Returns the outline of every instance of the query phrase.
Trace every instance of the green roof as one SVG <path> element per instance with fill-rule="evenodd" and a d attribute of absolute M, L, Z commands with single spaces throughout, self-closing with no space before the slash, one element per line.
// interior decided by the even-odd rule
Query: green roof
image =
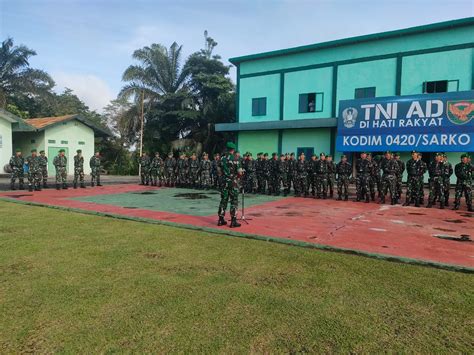
<path fill-rule="evenodd" d="M 278 50 L 242 56 L 230 58 L 229 61 L 234 64 L 238 64 L 242 62 L 267 58 L 278 56 L 293 54 L 309 51 L 354 44 L 365 42 L 385 39 L 402 36 L 435 31 L 465 26 L 474 25 L 474 17 L 469 17 L 460 19 L 436 23 L 425 25 L 390 31 L 335 40 L 313 44 Z"/>

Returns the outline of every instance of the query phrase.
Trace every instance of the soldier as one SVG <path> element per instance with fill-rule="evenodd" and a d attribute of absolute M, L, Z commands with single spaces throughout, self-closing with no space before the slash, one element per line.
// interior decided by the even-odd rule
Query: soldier
<path fill-rule="evenodd" d="M 197 157 L 196 153 L 192 153 L 191 158 L 189 162 L 189 182 L 191 187 L 195 189 L 199 188 L 200 184 L 199 178 L 200 172 L 200 163 Z"/>
<path fill-rule="evenodd" d="M 363 151 L 360 155 L 360 159 L 357 160 L 356 165 L 356 173 L 357 171 L 356 180 L 356 201 L 358 202 L 364 199 L 366 203 L 370 203 L 369 189 L 371 177 L 371 165 L 367 158 L 367 153 Z"/>
<path fill-rule="evenodd" d="M 424 168 L 421 160 L 421 156 L 416 151 L 412 151 L 411 155 L 412 157 L 406 164 L 406 168 L 408 176 L 407 181 L 406 200 L 403 206 L 408 206 L 412 203 L 414 203 L 416 208 L 420 206 L 420 191 L 422 191 L 423 185 L 424 172 Z"/>
<path fill-rule="evenodd" d="M 45 155 L 45 151 L 41 149 L 39 158 L 40 160 L 40 173 L 43 185 L 43 188 L 48 188 L 47 182 L 48 176 L 48 159 Z"/>
<path fill-rule="evenodd" d="M 264 167 L 265 163 L 262 152 L 261 152 L 257 154 L 256 169 L 258 187 L 258 191 L 261 195 L 265 193 L 265 177 L 264 173 L 265 169 Z"/>
<path fill-rule="evenodd" d="M 68 189 L 67 182 L 67 158 L 65 155 L 65 151 L 64 149 L 60 149 L 58 155 L 54 157 L 53 164 L 55 166 L 56 174 L 56 188 L 57 190 L 64 189 Z"/>
<path fill-rule="evenodd" d="M 271 163 L 268 157 L 269 157 L 268 153 L 264 153 L 262 162 L 263 170 L 264 181 L 264 185 L 266 188 L 267 194 L 270 195 L 271 193 Z M 265 193 L 265 187 L 264 190 L 262 193 Z"/>
<path fill-rule="evenodd" d="M 380 198 L 382 194 L 381 173 L 380 167 L 381 165 L 382 158 L 380 155 L 376 155 L 372 160 L 373 167 L 371 177 L 374 181 L 377 188 L 378 199 L 379 198 Z"/>
<path fill-rule="evenodd" d="M 390 191 L 391 205 L 395 205 L 397 202 L 397 194 L 396 185 L 399 167 L 399 164 L 395 160 L 391 152 L 387 151 L 385 154 L 385 158 L 382 162 L 381 168 L 382 170 L 382 195 L 380 203 L 382 204 L 385 203 L 385 197 L 388 191 L 389 193 Z"/>
<path fill-rule="evenodd" d="M 161 187 L 162 186 L 163 176 L 163 170 L 164 164 L 163 160 L 160 156 L 160 152 L 155 152 L 155 156 L 151 162 L 150 170 L 151 176 L 151 185 L 153 186 L 157 186 Z"/>
<path fill-rule="evenodd" d="M 212 166 L 211 162 L 207 153 L 203 153 L 203 159 L 201 160 L 200 167 L 200 175 L 201 187 L 205 189 L 205 190 L 209 190 L 211 186 L 212 183 L 211 178 L 211 170 Z"/>
<path fill-rule="evenodd" d="M 248 152 L 244 161 L 245 163 L 244 167 L 245 171 L 244 178 L 245 184 L 244 186 L 245 192 L 252 193 L 257 193 L 257 183 L 256 166 L 256 162 L 257 161 L 253 160 L 252 153 Z"/>
<path fill-rule="evenodd" d="M 170 187 L 174 187 L 176 182 L 175 176 L 176 170 L 176 166 L 177 164 L 172 152 L 168 152 L 168 157 L 165 162 L 165 174 L 166 186 Z"/>
<path fill-rule="evenodd" d="M 41 191 L 41 173 L 40 160 L 37 154 L 37 150 L 32 148 L 31 152 L 31 156 L 27 157 L 26 162 L 25 162 L 28 166 L 28 189 L 31 193 L 33 190 L 37 191 Z"/>
<path fill-rule="evenodd" d="M 280 193 L 280 186 L 283 186 L 284 190 L 283 191 L 285 197 L 289 192 L 289 190 L 287 190 L 288 182 L 287 183 L 289 170 L 288 161 L 283 153 L 280 156 L 280 160 L 278 163 L 278 176 L 279 180 L 277 182 L 277 195 L 281 194 Z"/>
<path fill-rule="evenodd" d="M 288 185 L 287 190 L 289 194 L 292 185 L 294 189 L 295 188 L 296 174 L 296 164 L 295 153 L 292 152 L 289 156 L 288 165 L 289 169 L 288 176 Z"/>
<path fill-rule="evenodd" d="M 271 190 L 269 187 L 269 194 L 279 195 L 280 189 L 279 185 L 280 179 L 280 174 L 278 166 L 279 161 L 278 156 L 278 155 L 275 151 L 272 155 L 272 158 L 269 165 L 269 182 L 270 182 L 269 186 L 271 186 Z"/>
<path fill-rule="evenodd" d="M 332 155 L 327 155 L 326 158 L 326 162 L 328 171 L 327 176 L 327 181 L 329 193 L 329 197 L 333 199 L 334 193 L 334 187 L 336 184 L 336 166 L 334 162 L 333 161 Z"/>
<path fill-rule="evenodd" d="M 296 173 L 296 179 L 295 196 L 299 198 L 302 194 L 304 197 L 308 197 L 308 184 L 307 186 L 308 178 L 308 165 L 305 159 L 305 155 L 302 151 L 295 167 Z"/>
<path fill-rule="evenodd" d="M 139 160 L 140 170 L 140 176 L 141 180 L 140 185 L 149 185 L 150 181 L 150 168 L 151 162 L 150 158 L 146 152 L 143 152 Z"/>
<path fill-rule="evenodd" d="M 182 176 L 183 174 L 184 179 L 183 183 L 185 187 L 189 187 L 191 186 L 190 171 L 190 166 L 189 168 L 190 162 L 189 157 L 186 153 L 184 156 L 183 171 Z"/>
<path fill-rule="evenodd" d="M 310 160 L 307 162 L 308 170 L 308 189 L 311 189 L 311 193 L 313 197 L 316 197 L 317 185 L 317 171 L 318 159 L 317 155 L 313 153 Z"/>
<path fill-rule="evenodd" d="M 15 185 L 16 180 L 18 177 L 19 183 L 19 189 L 22 190 L 24 189 L 24 162 L 25 162 L 20 149 L 16 149 L 15 154 L 10 159 L 9 164 L 12 171 L 11 174 L 11 178 L 10 180 L 11 184 L 11 188 L 12 190 L 16 190 Z"/>
<path fill-rule="evenodd" d="M 221 191 L 221 198 L 218 211 L 218 226 L 226 225 L 225 217 L 225 213 L 230 199 L 230 202 L 231 228 L 240 227 L 240 225 L 237 221 L 236 215 L 238 204 L 238 196 L 239 192 L 238 187 L 238 180 L 242 173 L 242 169 L 238 160 L 235 160 L 234 156 L 236 148 L 232 142 L 227 143 L 228 152 L 222 159 L 222 163 L 223 183 Z"/>
<path fill-rule="evenodd" d="M 472 186 L 474 171 L 474 166 L 470 162 L 470 156 L 466 153 L 461 155 L 461 162 L 455 165 L 455 174 L 457 178 L 456 186 L 455 191 L 455 198 L 453 210 L 458 210 L 460 206 L 460 201 L 463 194 L 464 194 L 466 204 L 468 212 L 473 212 L 472 201 Z"/>
<path fill-rule="evenodd" d="M 211 167 L 211 173 L 212 185 L 216 190 L 218 187 L 218 164 L 220 159 L 220 155 L 221 154 L 217 153 L 215 154 L 214 155 L 214 159 L 212 160 Z"/>
<path fill-rule="evenodd" d="M 400 158 L 400 152 L 399 154 L 398 152 L 394 154 L 395 161 L 396 161 L 398 165 L 397 178 L 396 180 L 397 204 L 401 202 L 400 201 L 402 194 L 402 182 L 403 174 L 405 170 L 405 164 Z"/>
<path fill-rule="evenodd" d="M 101 181 L 100 183 L 101 171 L 101 156 L 99 151 L 96 151 L 94 156 L 92 156 L 89 163 L 91 170 L 91 186 L 94 187 L 94 182 L 96 182 L 96 186 L 102 186 Z M 82 184 L 81 187 L 83 187 Z"/>
<path fill-rule="evenodd" d="M 452 165 L 448 160 L 447 156 L 444 152 L 443 155 L 443 160 L 445 171 L 444 169 L 443 178 L 444 194 L 445 200 L 445 204 L 443 204 L 447 207 L 449 206 L 450 186 L 450 178 L 454 172 Z"/>
<path fill-rule="evenodd" d="M 431 208 L 435 202 L 436 199 L 439 199 L 440 203 L 440 209 L 444 209 L 445 198 L 444 195 L 444 180 L 445 168 L 443 160 L 442 153 L 436 153 L 435 160 L 430 163 L 428 170 L 430 178 L 429 189 L 430 190 L 428 203 L 427 208 Z"/>
<path fill-rule="evenodd" d="M 367 159 L 370 163 L 370 173 L 369 188 L 370 196 L 372 201 L 375 201 L 375 189 L 376 185 L 377 177 L 379 169 L 378 165 L 372 157 L 372 153 L 368 152 L 367 155 Z"/>
<path fill-rule="evenodd" d="M 427 164 L 422 160 L 422 153 L 418 152 L 418 156 L 421 163 L 423 179 L 421 180 L 424 180 L 424 174 L 427 172 L 428 168 Z M 422 205 L 424 204 L 424 181 L 421 185 L 420 183 L 420 190 L 419 195 L 420 199 L 419 204 Z"/>
<path fill-rule="evenodd" d="M 85 188 L 84 179 L 84 169 L 83 167 L 84 163 L 84 159 L 82 155 L 82 150 L 78 149 L 76 152 L 78 154 L 73 157 L 74 163 L 74 169 L 73 188 L 77 190 L 77 184 L 79 179 L 81 189 L 82 188 Z M 92 182 L 91 185 L 93 186 Z"/>
<path fill-rule="evenodd" d="M 327 197 L 327 189 L 328 185 L 327 180 L 328 170 L 325 153 L 320 153 L 320 158 L 318 164 L 316 165 L 317 173 L 317 198 L 321 198 L 326 199 Z"/>
<path fill-rule="evenodd" d="M 336 166 L 337 180 L 338 200 L 342 200 L 342 196 L 344 193 L 344 201 L 348 201 L 348 194 L 350 179 L 352 172 L 352 166 L 347 161 L 347 155 L 341 155 L 341 160 Z"/>
<path fill-rule="evenodd" d="M 177 161 L 176 162 L 176 186 L 179 187 L 184 187 L 186 186 L 187 178 L 186 173 L 187 175 L 187 163 L 186 156 L 184 152 L 181 152 Z"/>

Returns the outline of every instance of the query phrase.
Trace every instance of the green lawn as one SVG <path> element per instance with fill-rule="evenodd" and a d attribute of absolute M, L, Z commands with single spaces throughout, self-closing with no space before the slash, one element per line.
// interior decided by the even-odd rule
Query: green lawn
<path fill-rule="evenodd" d="M 165 352 L 333 352 L 337 351 L 368 352 L 473 352 L 474 280 L 473 275 L 264 242 L 210 234 L 170 227 L 99 217 L 44 208 L 0 202 L 0 352 Z"/>

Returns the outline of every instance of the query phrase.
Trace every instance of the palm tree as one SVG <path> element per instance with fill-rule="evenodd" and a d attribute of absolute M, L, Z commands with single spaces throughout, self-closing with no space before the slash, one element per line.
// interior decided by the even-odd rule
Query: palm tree
<path fill-rule="evenodd" d="M 44 71 L 30 68 L 28 59 L 32 56 L 36 55 L 35 51 L 23 45 L 15 46 L 12 38 L 7 38 L 2 44 L 0 48 L 0 107 L 5 108 L 9 97 L 16 95 L 34 96 L 43 94 L 48 92 L 54 85 L 53 79 Z"/>

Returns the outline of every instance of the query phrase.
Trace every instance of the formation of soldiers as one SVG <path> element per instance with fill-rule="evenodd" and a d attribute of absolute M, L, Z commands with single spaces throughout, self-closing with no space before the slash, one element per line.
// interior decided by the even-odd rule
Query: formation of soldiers
<path fill-rule="evenodd" d="M 36 148 L 31 150 L 31 155 L 26 158 L 24 158 L 20 149 L 16 149 L 15 154 L 10 159 L 9 164 L 12 172 L 10 181 L 12 190 L 16 190 L 16 180 L 18 180 L 18 188 L 21 190 L 25 188 L 25 173 L 27 177 L 29 191 L 40 191 L 44 188 L 48 188 L 48 159 L 42 149 L 38 156 Z M 55 174 L 56 190 L 68 189 L 67 178 L 67 168 L 68 164 L 64 149 L 60 149 L 57 156 L 54 157 L 53 162 L 55 169 Z M 85 188 L 84 173 L 84 159 L 82 155 L 82 150 L 78 149 L 74 158 L 74 169 L 73 188 Z M 91 170 L 91 186 L 102 186 L 100 182 L 101 166 L 101 161 L 100 152 L 96 152 L 90 159 L 89 163 Z"/>

